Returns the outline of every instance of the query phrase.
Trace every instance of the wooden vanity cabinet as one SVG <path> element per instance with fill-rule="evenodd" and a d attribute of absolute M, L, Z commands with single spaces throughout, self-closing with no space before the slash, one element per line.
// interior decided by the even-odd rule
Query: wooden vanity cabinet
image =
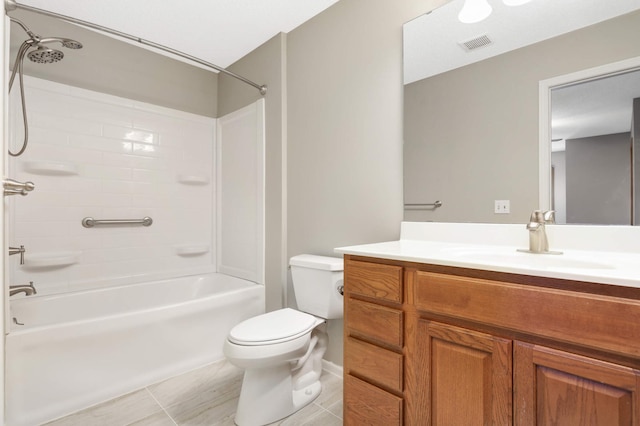
<path fill-rule="evenodd" d="M 344 425 L 401 425 L 404 413 L 403 395 L 404 387 L 403 382 L 404 376 L 403 361 L 404 331 L 402 305 L 403 297 L 403 268 L 399 266 L 356 261 L 345 259 L 344 301 L 345 299 L 344 327 Z"/>
<path fill-rule="evenodd" d="M 622 295 L 611 295 L 605 285 L 601 292 L 591 283 L 565 282 L 522 276 L 346 256 L 345 279 L 345 424 L 470 425 L 640 425 L 640 290 L 625 290 Z"/>

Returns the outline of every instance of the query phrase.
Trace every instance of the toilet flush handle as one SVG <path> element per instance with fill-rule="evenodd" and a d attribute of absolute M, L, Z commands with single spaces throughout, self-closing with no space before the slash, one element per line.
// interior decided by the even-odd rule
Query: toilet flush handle
<path fill-rule="evenodd" d="M 338 291 L 340 295 L 344 295 L 344 285 L 340 285 L 337 287 L 337 291 Z"/>

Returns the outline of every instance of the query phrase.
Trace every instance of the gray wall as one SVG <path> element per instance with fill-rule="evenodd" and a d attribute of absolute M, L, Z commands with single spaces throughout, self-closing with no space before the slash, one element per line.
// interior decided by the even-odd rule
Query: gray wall
<path fill-rule="evenodd" d="M 630 154 L 631 146 L 629 132 L 615 134 L 566 140 L 566 217 L 567 223 L 576 224 L 608 224 L 631 225 L 631 161 Z"/>
<path fill-rule="evenodd" d="M 323 13 L 307 22 L 285 36 L 279 36 L 281 52 L 273 39 L 229 68 L 259 83 L 265 83 L 270 87 L 266 96 L 267 114 L 267 310 L 280 308 L 278 296 L 285 275 L 287 283 L 288 306 L 296 306 L 290 275 L 286 273 L 287 258 L 302 253 L 337 256 L 332 250 L 336 247 L 398 238 L 402 209 L 402 23 L 445 2 L 444 0 L 412 1 L 399 4 L 382 0 L 342 0 Z M 221 75 L 219 82 L 218 114 L 223 115 L 257 99 L 256 91 Z M 330 344 L 326 359 L 342 366 L 342 320 L 329 321 Z M 279 178 L 286 184 L 280 195 L 277 187 Z M 273 69 L 274 63 L 286 63 L 285 69 Z M 284 200 L 285 207 L 279 212 L 276 204 Z M 278 227 L 278 212 L 285 222 Z M 278 241 L 278 234 L 286 236 L 286 240 Z"/>
<path fill-rule="evenodd" d="M 78 50 L 60 49 L 66 55 L 62 61 L 51 64 L 36 64 L 25 58 L 24 62 L 25 74 L 87 89 L 211 117 L 216 117 L 217 74 L 194 66 L 103 35 L 62 21 L 26 11 L 18 10 L 10 14 L 25 23 L 32 31 L 43 36 L 57 36 L 75 39 L 83 44 L 85 48 Z M 18 47 L 27 37 L 26 33 L 16 24 L 12 22 L 10 39 L 12 67 Z M 16 81 L 12 90 L 18 89 Z M 52 49 L 58 46 L 51 44 Z"/>
<path fill-rule="evenodd" d="M 632 126 L 631 130 L 632 134 L 632 155 L 633 161 L 632 176 L 633 200 L 634 206 L 633 211 L 634 221 L 634 225 L 640 224 L 640 97 L 633 100 L 633 109 Z"/>
<path fill-rule="evenodd" d="M 621 17 L 407 85 L 405 89 L 405 203 L 430 202 L 437 199 L 443 200 L 443 207 L 431 212 L 406 212 L 406 220 L 426 220 L 460 222 L 495 222 L 522 223 L 538 205 L 538 81 L 640 55 L 640 11 Z M 492 212 L 495 199 L 511 199 L 511 215 L 497 215 Z"/>
<path fill-rule="evenodd" d="M 335 256 L 334 247 L 398 239 L 402 216 L 402 23 L 443 3 L 443 0 L 405 1 L 371 0 L 342 0 L 288 34 L 287 51 L 288 132 L 287 165 L 287 250 L 288 256 L 307 253 Z M 330 346 L 325 359 L 342 365 L 342 321 L 329 321 Z"/>
<path fill-rule="evenodd" d="M 561 151 L 559 152 L 552 152 L 551 157 L 551 163 L 553 168 L 552 181 L 552 204 L 551 208 L 555 211 L 555 221 L 559 224 L 566 224 L 566 151 Z"/>

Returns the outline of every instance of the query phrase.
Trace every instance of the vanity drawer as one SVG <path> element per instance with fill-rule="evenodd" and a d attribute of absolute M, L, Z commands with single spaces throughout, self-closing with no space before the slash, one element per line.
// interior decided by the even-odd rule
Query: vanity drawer
<path fill-rule="evenodd" d="M 403 357 L 402 355 L 353 338 L 347 338 L 345 354 L 345 364 L 346 372 L 364 378 L 390 390 L 401 393 L 403 388 Z"/>
<path fill-rule="evenodd" d="M 344 379 L 345 398 L 344 401 L 344 425 L 378 425 L 382 426 L 401 425 L 403 417 L 403 399 L 380 389 L 357 378 L 347 374 Z"/>
<path fill-rule="evenodd" d="M 619 354 L 640 359 L 640 322 L 635 320 L 640 309 L 640 301 L 616 297 L 482 279 L 418 271 L 415 280 L 415 305 L 419 311 L 457 318 L 523 333 Z"/>
<path fill-rule="evenodd" d="M 400 350 L 403 345 L 403 315 L 402 311 L 354 299 L 349 298 L 345 304 L 345 328 L 347 335 L 351 335 L 379 342 Z"/>
<path fill-rule="evenodd" d="M 399 266 L 372 263 L 359 261 L 347 260 L 345 267 L 345 290 L 348 295 L 358 295 L 373 298 L 398 304 L 402 304 L 402 276 L 403 268 Z"/>

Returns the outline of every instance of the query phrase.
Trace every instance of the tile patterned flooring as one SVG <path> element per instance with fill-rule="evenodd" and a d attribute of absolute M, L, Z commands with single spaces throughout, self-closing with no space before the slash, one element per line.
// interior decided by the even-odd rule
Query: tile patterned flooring
<path fill-rule="evenodd" d="M 234 425 L 234 418 L 244 372 L 230 364 L 226 360 L 208 365 L 89 408 L 48 423 L 45 426 L 192 426 Z M 309 426 L 342 426 L 342 378 L 324 371 L 321 379 L 323 391 L 315 401 L 296 413 L 271 425 L 294 426 L 302 425 Z"/>

